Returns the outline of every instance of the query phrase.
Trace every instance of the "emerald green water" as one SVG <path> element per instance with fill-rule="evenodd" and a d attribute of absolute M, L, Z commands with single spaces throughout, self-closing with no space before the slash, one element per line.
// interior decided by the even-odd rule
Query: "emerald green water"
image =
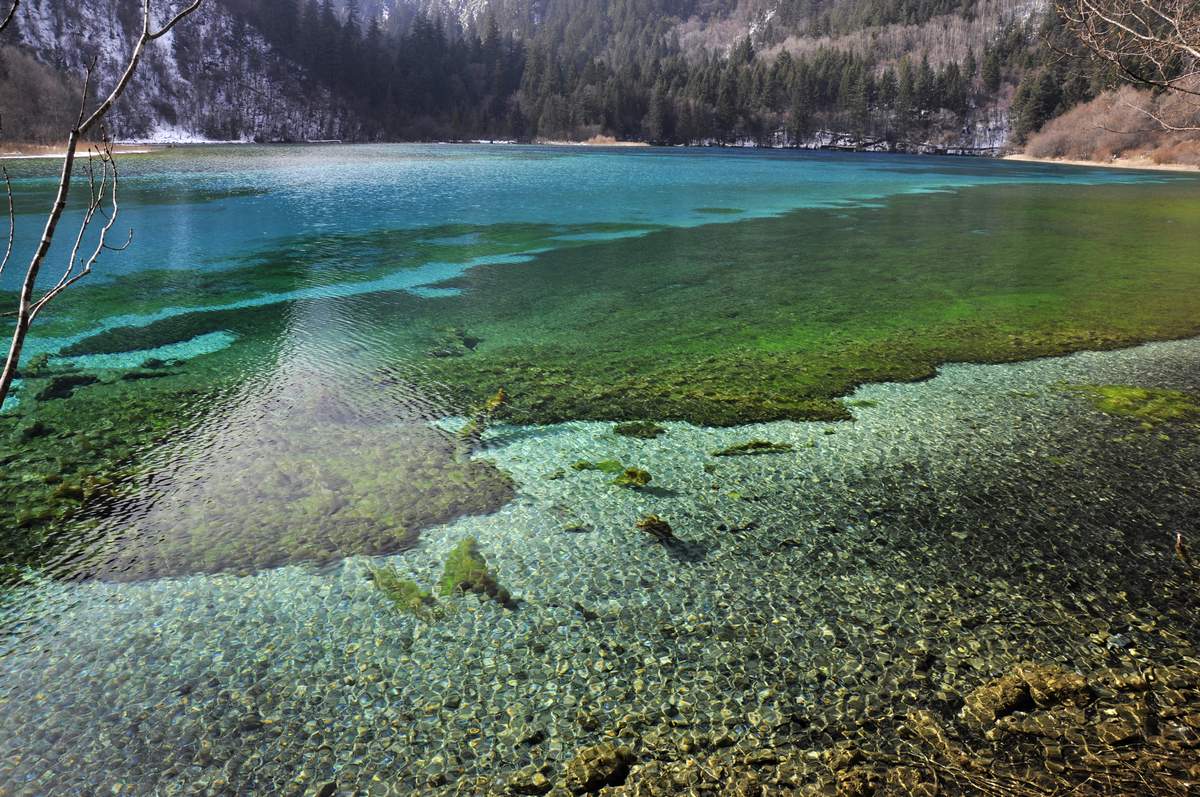
<path fill-rule="evenodd" d="M 796 635 L 764 639 L 757 649 L 816 656 L 801 627 L 847 621 L 836 608 L 799 605 L 814 585 L 840 584 L 818 554 L 852 543 L 823 535 L 881 501 L 898 503 L 871 520 L 894 554 L 916 544 L 941 544 L 921 583 L 953 593 L 946 605 L 978 608 L 980 579 L 1032 580 L 1008 606 L 1029 618 L 1046 572 L 1070 562 L 1078 628 L 1118 610 L 1095 593 L 1130 592 L 1157 609 L 1190 652 L 1141 643 L 1170 662 L 1195 655 L 1196 628 L 1179 619 L 1192 604 L 1164 532 L 1189 516 L 1195 430 L 1186 412 L 1153 430 L 1105 415 L 1062 384 L 1143 380 L 1188 392 L 1200 387 L 1189 347 L 941 376 L 894 401 L 848 396 L 862 385 L 930 379 L 947 363 L 995 364 L 1189 338 L 1200 333 L 1200 180 L 1176 175 L 952 159 L 713 152 L 375 146 L 371 147 L 188 149 L 125 158 L 121 224 L 135 228 L 135 242 L 40 317 L 19 388 L 0 416 L 0 558 L 6 593 L 0 611 L 1 779 L 18 784 L 12 793 L 76 793 L 110 785 L 141 794 L 188 781 L 240 793 L 273 793 L 299 774 L 353 791 L 385 772 L 396 789 L 466 789 L 457 778 L 559 759 L 599 730 L 558 716 L 557 697 L 523 715 L 546 740 L 505 750 L 492 735 L 512 676 L 480 666 L 476 646 L 525 671 L 518 652 L 583 602 L 622 602 L 659 587 L 667 609 L 638 603 L 623 632 L 599 630 L 596 645 L 643 626 L 728 615 L 724 589 L 764 590 L 761 609 L 787 619 Z M 466 594 L 437 617 L 406 615 L 366 578 L 365 556 L 429 587 L 451 548 L 474 537 L 516 608 Z M 329 682 L 342 668 L 381 675 L 393 692 L 364 700 L 358 722 L 400 729 L 398 737 L 296 736 L 300 727 L 348 716 L 359 697 L 309 703 L 280 684 Z M 137 721 L 149 747 L 136 754 L 104 753 L 103 736 L 120 725 L 101 717 L 77 731 L 84 702 L 104 697 L 109 712 L 149 711 Z M 744 658 L 700 646 L 688 655 L 708 657 L 747 694 L 799 688 L 783 666 L 746 669 Z M 30 250 L 52 165 L 14 163 L 22 252 Z M 617 652 L 602 713 L 616 715 L 655 702 L 631 687 L 641 654 Z M 929 512 L 1012 545 L 981 549 L 964 574 L 949 566 L 956 543 Z M 451 682 L 477 694 L 472 718 L 451 707 L 428 728 L 407 713 Z M 765 552 L 794 537 L 812 548 L 790 596 Z M 653 474 L 644 490 L 614 487 L 611 475 L 570 465 L 611 459 Z M 860 575 L 890 596 L 908 564 L 867 559 Z M 712 451 L 766 436 L 788 442 L 779 454 L 713 459 Z M 667 518 L 683 546 L 641 541 L 634 522 L 649 513 Z M 250 728 L 225 713 L 222 688 L 264 702 Z M 645 442 L 614 435 L 610 421 L 664 422 L 665 436 Z M 219 737 L 257 750 L 255 767 L 230 769 Z M 1124 469 L 1145 461 L 1174 491 L 1142 484 Z M 941 621 L 915 614 L 909 633 L 937 637 Z M 749 550 L 721 535 L 743 526 L 762 536 Z M 543 656 L 551 672 L 573 655 L 567 642 Z M 1088 633 L 1055 631 L 1039 642 L 1072 645 Z M 483 725 L 490 754 L 458 732 Z M 421 775 L 440 750 L 445 783 Z M 1049 519 L 1065 505 L 1080 513 L 1062 528 Z M 155 648 L 164 634 L 183 646 L 170 658 Z M 185 681 L 189 705 L 162 709 Z M 294 732 L 288 745 L 269 733 L 280 722 Z M 1127 544 L 1143 559 L 1116 561 Z"/>

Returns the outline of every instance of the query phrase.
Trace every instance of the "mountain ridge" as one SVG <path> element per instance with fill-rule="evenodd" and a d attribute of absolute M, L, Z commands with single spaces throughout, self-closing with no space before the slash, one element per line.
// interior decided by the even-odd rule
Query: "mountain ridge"
<path fill-rule="evenodd" d="M 1040 68 L 1031 54 L 1041 20 L 1038 0 L 604 0 L 234 0 L 208 0 L 195 18 L 154 45 L 109 125 L 120 139 L 146 141 L 195 140 L 292 141 L 303 140 L 584 139 L 600 135 L 662 143 L 837 146 L 914 151 L 996 151 L 1065 108 L 1096 95 L 1096 85 L 1076 85 L 1073 94 L 1029 81 Z M 10 55 L 4 63 L 34 59 L 69 82 L 95 56 L 101 85 L 110 84 L 127 54 L 138 18 L 122 0 L 83 0 L 68 7 L 54 0 L 26 0 L 16 30 L 24 60 Z M 20 138 L 19 123 L 5 133 Z"/>

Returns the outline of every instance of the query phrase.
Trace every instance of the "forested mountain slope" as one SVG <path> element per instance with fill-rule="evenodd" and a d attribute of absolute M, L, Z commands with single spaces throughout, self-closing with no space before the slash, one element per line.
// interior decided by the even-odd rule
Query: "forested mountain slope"
<path fill-rule="evenodd" d="M 313 139 L 585 139 L 598 134 L 663 143 L 831 144 L 887 149 L 995 148 L 1040 126 L 1043 120 L 1095 95 L 1099 82 L 1069 74 L 1067 65 L 1042 66 L 1037 33 L 1052 33 L 1039 0 L 209 0 L 200 14 L 156 45 L 113 121 L 114 133 L 122 138 Z M 103 78 L 111 80 L 127 51 L 138 9 L 133 0 L 25 0 L 14 47 L 2 53 L 9 83 L 54 81 L 64 103 L 93 54 Z M 41 136 L 29 118 L 6 126 L 9 138 Z"/>
<path fill-rule="evenodd" d="M 202 11 L 149 48 L 137 75 L 110 120 L 110 133 L 122 139 L 178 140 L 203 138 L 226 140 L 250 139 L 356 137 L 371 134 L 370 117 L 351 108 L 352 98 L 342 98 L 311 80 L 309 71 L 269 44 L 259 31 L 220 2 L 208 1 Z M 94 57 L 97 62 L 93 87 L 110 88 L 127 60 L 141 21 L 140 3 L 124 0 L 24 0 L 0 56 L 6 88 L 16 94 L 27 93 L 27 83 L 52 79 L 33 71 L 30 56 L 52 71 L 54 83 L 63 87 L 42 110 L 18 114 L 5 105 L 5 135 L 7 139 L 39 141 L 65 137 L 67 127 L 46 125 L 43 113 L 59 117 L 76 112 L 85 70 Z"/>

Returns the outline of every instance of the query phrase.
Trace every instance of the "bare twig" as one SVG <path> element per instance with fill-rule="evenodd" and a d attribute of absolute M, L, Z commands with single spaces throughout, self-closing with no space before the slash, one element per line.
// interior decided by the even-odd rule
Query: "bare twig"
<path fill-rule="evenodd" d="M 15 208 L 12 187 L 10 177 L 6 168 L 0 168 L 3 174 L 7 198 L 9 229 L 6 250 L 2 261 L 0 261 L 0 274 L 1 276 L 10 259 L 12 254 L 15 234 Z"/>
<path fill-rule="evenodd" d="M 1200 96 L 1194 80 L 1195 66 L 1200 60 L 1200 15 L 1193 0 L 1057 0 L 1055 8 L 1068 29 L 1072 31 L 1084 47 L 1096 57 L 1114 66 L 1126 80 L 1164 90 Z"/>
<path fill-rule="evenodd" d="M 105 140 L 89 155 L 88 174 L 90 195 L 88 204 L 65 269 L 57 284 L 32 304 L 30 315 L 34 319 L 50 301 L 73 284 L 90 274 L 103 251 L 122 251 L 131 243 L 134 232 L 130 230 L 125 244 L 118 246 L 108 245 L 108 235 L 115 223 L 119 212 L 118 195 L 119 175 L 109 140 Z M 81 257 L 80 252 L 86 233 L 98 213 L 106 220 L 89 255 Z M 97 185 L 95 163 L 100 163 L 100 179 Z M 110 212 L 104 209 L 106 197 L 111 207 Z"/>
<path fill-rule="evenodd" d="M 9 11 L 2 21 L 0 21 L 0 32 L 3 32 L 10 24 L 13 20 L 20 4 L 20 0 L 12 0 L 12 4 Z"/>
<path fill-rule="evenodd" d="M 1123 105 L 1153 120 L 1161 129 L 1171 132 L 1195 132 L 1200 131 L 1200 126 L 1190 125 L 1176 125 L 1169 122 L 1164 119 L 1159 115 L 1144 107 L 1130 103 L 1124 101 Z"/>

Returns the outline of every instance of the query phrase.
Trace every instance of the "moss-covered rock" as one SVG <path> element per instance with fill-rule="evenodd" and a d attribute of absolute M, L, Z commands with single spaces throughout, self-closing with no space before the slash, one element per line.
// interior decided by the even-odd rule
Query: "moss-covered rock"
<path fill-rule="evenodd" d="M 648 535 L 659 542 L 671 542 L 677 539 L 670 524 L 659 516 L 655 514 L 649 514 L 639 519 L 635 525 L 638 530 Z"/>
<path fill-rule="evenodd" d="M 638 439 L 655 439 L 667 432 L 666 428 L 658 424 L 647 421 L 634 421 L 615 425 L 613 430 L 616 435 Z"/>
<path fill-rule="evenodd" d="M 628 467 L 611 483 L 617 486 L 638 489 L 645 487 L 652 481 L 652 476 L 648 471 L 634 467 Z"/>
<path fill-rule="evenodd" d="M 793 452 L 794 448 L 790 443 L 777 443 L 759 439 L 755 439 L 744 443 L 731 446 L 727 448 L 712 452 L 711 455 L 715 457 L 750 456 L 757 455 Z"/>
<path fill-rule="evenodd" d="M 620 474 L 624 472 L 625 468 L 618 460 L 604 460 L 597 462 L 582 460 L 576 462 L 571 465 L 572 469 L 578 471 L 598 471 L 610 474 Z"/>
<path fill-rule="evenodd" d="M 439 589 L 440 594 L 447 597 L 468 592 L 472 592 L 494 600 L 507 608 L 514 608 L 516 604 L 510 593 L 499 584 L 479 550 L 477 541 L 473 538 L 466 538 L 452 550 L 446 561 Z"/>
<path fill-rule="evenodd" d="M 1174 390 L 1123 385 L 1073 385 L 1068 388 L 1087 396 L 1095 408 L 1107 414 L 1138 421 L 1148 428 L 1171 421 L 1192 420 L 1200 418 L 1200 399 L 1185 392 Z"/>
<path fill-rule="evenodd" d="M 436 603 L 431 593 L 421 587 L 415 582 L 402 576 L 394 565 L 376 566 L 368 565 L 368 574 L 375 585 L 399 610 L 423 618 L 428 616 Z"/>

